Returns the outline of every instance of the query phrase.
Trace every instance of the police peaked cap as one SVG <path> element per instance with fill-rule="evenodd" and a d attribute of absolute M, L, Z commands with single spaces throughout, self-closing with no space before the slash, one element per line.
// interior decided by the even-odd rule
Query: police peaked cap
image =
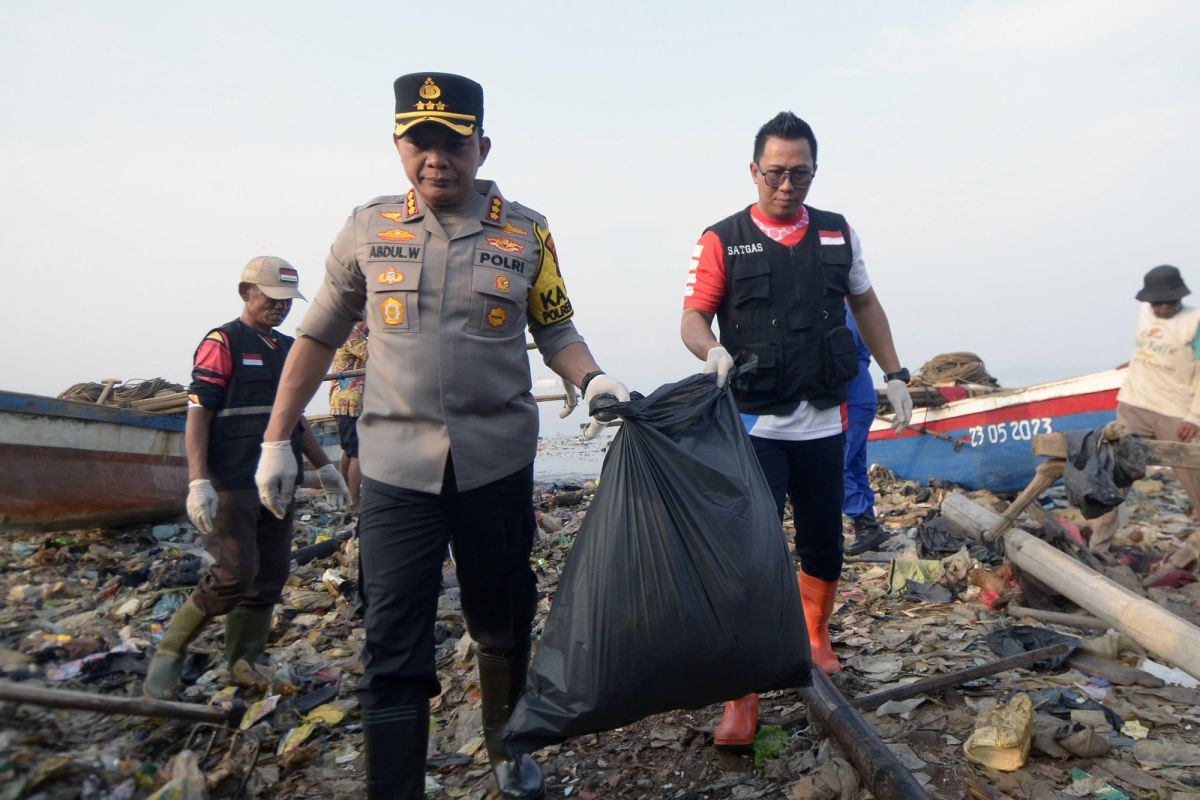
<path fill-rule="evenodd" d="M 448 73 L 425 72 L 403 75 L 394 81 L 396 104 L 394 136 L 399 137 L 415 126 L 429 122 L 437 122 L 465 137 L 482 128 L 483 116 L 483 90 L 481 85 L 463 76 Z"/>

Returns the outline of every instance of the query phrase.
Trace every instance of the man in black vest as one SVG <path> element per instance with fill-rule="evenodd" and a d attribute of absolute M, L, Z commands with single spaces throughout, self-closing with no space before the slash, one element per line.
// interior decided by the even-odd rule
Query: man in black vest
<path fill-rule="evenodd" d="M 244 304 L 240 317 L 208 332 L 195 352 L 185 434 L 190 478 L 187 511 L 215 561 L 202 572 L 197 587 L 174 616 L 149 667 L 143 689 L 146 695 L 160 700 L 173 694 L 178 684 L 186 648 L 212 617 L 225 615 L 225 651 L 230 670 L 240 658 L 252 663 L 264 654 L 274 608 L 288 574 L 291 554 L 292 504 L 282 520 L 261 506 L 254 480 L 261 444 L 284 363 L 294 339 L 275 330 L 289 314 L 293 298 L 300 298 L 297 270 L 281 258 L 267 256 L 254 258 L 244 268 L 238 290 Z M 332 506 L 340 509 L 348 499 L 348 489 L 304 418 L 292 431 L 290 446 L 299 469 L 301 451 L 318 469 L 318 476 Z"/>
<path fill-rule="evenodd" d="M 895 411 L 898 431 L 912 416 L 907 373 L 897 357 L 887 317 L 871 285 L 856 236 L 843 216 L 804 205 L 817 168 L 817 142 L 809 125 L 790 112 L 781 112 L 758 131 L 750 173 L 758 191 L 757 203 L 707 228 L 694 250 L 681 323 L 681 336 L 688 349 L 705 362 L 704 373 L 715 373 L 719 386 L 729 382 L 782 518 L 786 496 L 791 499 L 795 524 L 795 554 L 800 563 L 799 584 L 814 665 L 830 672 L 840 669 L 827 632 L 842 564 L 843 457 L 847 384 L 859 368 L 853 336 L 845 324 L 843 304 L 848 305 L 865 343 L 885 373 L 888 396 Z M 729 702 L 714 738 L 718 747 L 750 747 L 757 723 L 757 694 Z M 714 315 L 720 324 L 720 341 L 711 331 Z"/>

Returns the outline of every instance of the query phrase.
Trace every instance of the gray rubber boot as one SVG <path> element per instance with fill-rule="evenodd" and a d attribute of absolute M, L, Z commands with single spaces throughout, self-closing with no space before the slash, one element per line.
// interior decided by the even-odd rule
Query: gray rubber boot
<path fill-rule="evenodd" d="M 143 692 L 146 697 L 163 700 L 172 698 L 177 690 L 187 646 L 194 640 L 209 619 L 189 596 L 173 617 L 150 664 L 143 686 Z"/>

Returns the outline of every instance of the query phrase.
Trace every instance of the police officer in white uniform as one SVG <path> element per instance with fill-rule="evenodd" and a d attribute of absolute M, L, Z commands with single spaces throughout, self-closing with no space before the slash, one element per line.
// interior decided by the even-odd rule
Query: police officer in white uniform
<path fill-rule="evenodd" d="M 320 383 L 335 351 L 364 312 L 371 332 L 363 412 L 360 419 L 362 580 L 366 603 L 365 675 L 358 691 L 363 712 L 369 798 L 422 798 L 430 698 L 438 694 L 433 631 L 446 543 L 453 543 L 466 624 L 477 646 L 486 747 L 503 797 L 532 798 L 543 795 L 542 775 L 529 755 L 507 753 L 500 736 L 525 681 L 537 589 L 528 561 L 535 529 L 531 496 L 538 421 L 525 345 L 527 329 L 549 368 L 581 388 L 588 407 L 601 394 L 628 400 L 626 387 L 602 372 L 570 319 L 573 313 L 546 220 L 541 214 L 505 198 L 494 183 L 474 179 L 492 144 L 484 134 L 482 86 L 452 73 L 414 73 L 396 79 L 395 145 L 412 188 L 405 194 L 381 197 L 355 209 L 331 248 L 323 285 L 301 327 L 283 373 L 256 478 L 264 504 L 283 513 L 292 494 L 295 467 L 286 436 Z"/>

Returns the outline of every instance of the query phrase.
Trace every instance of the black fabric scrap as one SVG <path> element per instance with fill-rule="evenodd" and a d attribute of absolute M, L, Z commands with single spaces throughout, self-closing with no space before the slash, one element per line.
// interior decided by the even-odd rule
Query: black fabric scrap
<path fill-rule="evenodd" d="M 1124 436 L 1115 443 L 1105 440 L 1102 427 L 1087 431 L 1066 431 L 1067 455 L 1064 477 L 1069 500 L 1079 508 L 1085 519 L 1095 519 L 1121 504 L 1124 498 L 1122 490 L 1144 476 L 1147 464 L 1146 450 L 1136 435 Z"/>
<path fill-rule="evenodd" d="M 985 637 L 986 645 L 998 656 L 1003 657 L 1014 655 L 1062 643 L 1071 647 L 1067 654 L 1031 664 L 1031 669 L 1045 671 L 1062 669 L 1070 655 L 1081 646 L 1079 639 L 1039 627 L 1022 625 L 994 630 Z"/>
<path fill-rule="evenodd" d="M 1068 689 L 1049 687 L 1027 693 L 1032 703 L 1034 711 L 1069 720 L 1071 710 L 1098 710 L 1105 714 L 1106 719 L 1115 731 L 1119 731 L 1123 725 L 1123 719 L 1111 709 L 1079 692 Z"/>

